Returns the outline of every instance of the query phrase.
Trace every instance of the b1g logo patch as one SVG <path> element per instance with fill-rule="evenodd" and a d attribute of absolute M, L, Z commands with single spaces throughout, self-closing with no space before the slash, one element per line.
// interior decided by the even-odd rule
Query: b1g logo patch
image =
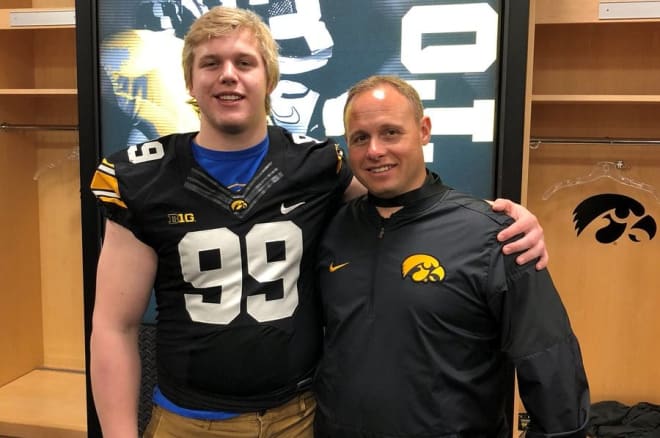
<path fill-rule="evenodd" d="M 655 220 L 652 216 L 645 214 L 645 208 L 641 203 L 627 196 L 615 194 L 601 194 L 585 199 L 573 210 L 573 220 L 578 237 L 591 223 L 606 223 L 595 232 L 595 237 L 598 242 L 605 244 L 613 243 L 625 234 L 632 242 L 639 242 L 653 239 L 657 230 L 657 225 Z"/>
<path fill-rule="evenodd" d="M 174 224 L 195 223 L 195 217 L 193 213 L 173 213 L 168 215 L 168 224 Z"/>

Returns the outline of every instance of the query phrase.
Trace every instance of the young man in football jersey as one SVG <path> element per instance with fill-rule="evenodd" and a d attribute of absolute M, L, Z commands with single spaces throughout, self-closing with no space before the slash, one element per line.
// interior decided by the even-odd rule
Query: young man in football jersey
<path fill-rule="evenodd" d="M 253 13 L 240 9 L 215 7 L 197 20 L 184 40 L 183 61 L 186 85 L 200 112 L 200 132 L 170 135 L 125 149 L 101 161 L 91 186 L 107 217 L 103 247 L 99 259 L 91 348 L 91 374 L 94 399 L 105 438 L 137 436 L 137 403 L 140 377 L 137 332 L 153 287 L 157 300 L 157 351 L 158 385 L 154 395 L 155 408 L 145 436 L 210 437 L 311 437 L 315 401 L 309 390 L 322 347 L 322 325 L 314 283 L 314 259 L 322 230 L 342 201 L 365 191 L 353 178 L 336 145 L 291 134 L 280 128 L 267 125 L 271 93 L 278 81 L 277 47 L 265 24 Z M 511 201 L 497 201 L 495 206 L 521 218 L 500 237 L 526 234 L 507 248 L 511 252 L 532 248 L 521 256 L 521 263 L 542 256 L 541 267 L 547 260 L 542 231 L 533 215 Z"/>
<path fill-rule="evenodd" d="M 317 405 L 315 426 L 316 438 L 454 437 L 502 438 L 511 436 L 505 396 L 512 390 L 511 365 L 516 367 L 521 398 L 532 418 L 527 437 L 585 437 L 589 406 L 588 386 L 579 348 L 564 307 L 546 269 L 536 270 L 533 262 L 518 266 L 513 255 L 504 255 L 496 236 L 512 221 L 508 216 L 493 212 L 488 204 L 444 185 L 438 176 L 425 169 L 422 147 L 430 140 L 431 123 L 415 90 L 403 80 L 389 76 L 374 76 L 355 85 L 349 92 L 344 114 L 350 168 L 370 193 L 344 205 L 329 223 L 319 249 L 318 274 L 325 325 L 325 343 L 315 382 Z"/>

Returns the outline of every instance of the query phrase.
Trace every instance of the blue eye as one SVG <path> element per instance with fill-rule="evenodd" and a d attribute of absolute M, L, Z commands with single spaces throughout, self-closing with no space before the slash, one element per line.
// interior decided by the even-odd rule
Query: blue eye
<path fill-rule="evenodd" d="M 356 135 L 350 138 L 349 145 L 352 146 L 358 146 L 363 144 L 367 142 L 369 136 L 360 134 L 361 135 Z"/>
<path fill-rule="evenodd" d="M 205 59 L 207 60 L 203 60 L 200 64 L 200 67 L 204 68 L 207 67 L 212 67 L 217 65 L 219 63 L 215 60 L 209 59 Z"/>

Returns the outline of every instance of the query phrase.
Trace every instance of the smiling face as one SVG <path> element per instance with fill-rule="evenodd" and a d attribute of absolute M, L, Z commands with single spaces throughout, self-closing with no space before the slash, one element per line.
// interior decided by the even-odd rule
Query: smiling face
<path fill-rule="evenodd" d="M 382 83 L 353 95 L 348 103 L 345 112 L 345 124 L 350 164 L 355 176 L 374 195 L 384 198 L 390 198 L 421 187 L 425 181 L 426 173 L 422 148 L 430 140 L 431 123 L 427 116 L 417 117 L 412 102 L 393 86 L 387 83 Z"/>
<path fill-rule="evenodd" d="M 240 28 L 228 34 L 209 38 L 194 48 L 189 93 L 197 101 L 200 111 L 200 132 L 196 140 L 205 147 L 215 148 L 219 144 L 224 148 L 239 148 L 252 146 L 262 140 L 266 134 L 266 111 L 264 103 L 268 94 L 266 68 L 258 48 L 258 43 L 252 31 Z M 233 145 L 226 142 L 233 137 L 243 139 Z"/>

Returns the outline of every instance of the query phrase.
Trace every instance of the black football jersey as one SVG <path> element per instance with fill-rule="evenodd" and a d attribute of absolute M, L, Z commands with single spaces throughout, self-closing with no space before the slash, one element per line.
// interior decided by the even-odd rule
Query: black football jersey
<path fill-rule="evenodd" d="M 155 285 L 158 315 L 157 360 L 159 385 L 165 396 L 184 408 L 241 412 L 260 410 L 279 405 L 301 390 L 307 389 L 321 350 L 322 335 L 317 296 L 314 292 L 314 257 L 320 235 L 330 215 L 334 213 L 352 176 L 336 146 L 289 133 L 278 127 L 269 127 L 269 151 L 250 183 L 238 193 L 230 191 L 202 170 L 192 156 L 191 141 L 195 134 L 175 134 L 128 148 L 112 155 L 100 164 L 92 183 L 92 189 L 108 218 L 126 227 L 158 253 L 158 267 Z"/>

